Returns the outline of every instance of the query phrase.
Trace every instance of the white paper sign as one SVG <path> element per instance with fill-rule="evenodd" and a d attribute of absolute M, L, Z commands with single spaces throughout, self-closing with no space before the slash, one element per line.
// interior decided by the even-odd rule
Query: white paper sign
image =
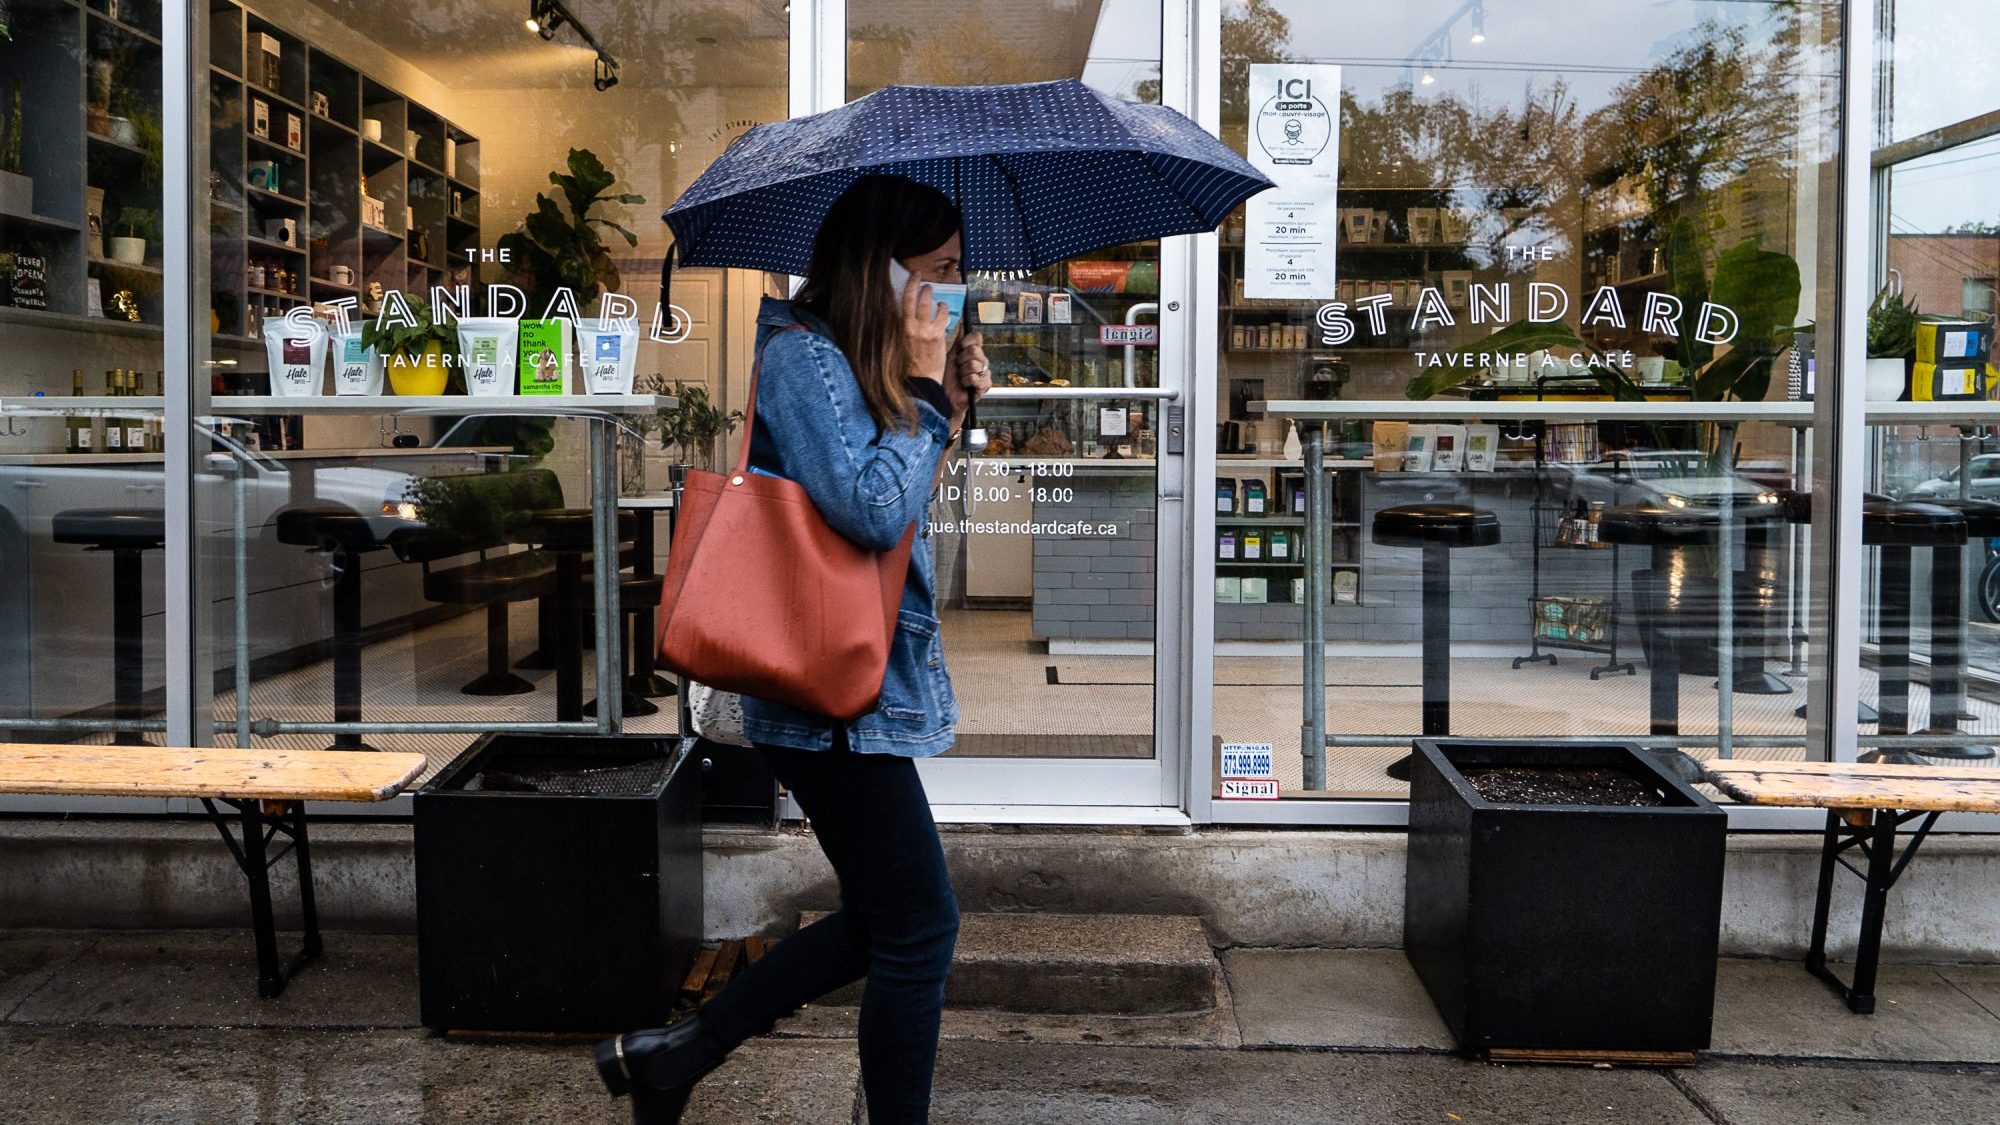
<path fill-rule="evenodd" d="M 1251 64 L 1247 87 L 1251 116 L 1247 153 L 1250 163 L 1272 179 L 1277 186 L 1250 198 L 1246 204 L 1244 296 L 1256 299 L 1325 299 L 1335 297 L 1335 249 L 1338 215 L 1335 207 L 1338 175 L 1340 66 L 1325 64 Z"/>

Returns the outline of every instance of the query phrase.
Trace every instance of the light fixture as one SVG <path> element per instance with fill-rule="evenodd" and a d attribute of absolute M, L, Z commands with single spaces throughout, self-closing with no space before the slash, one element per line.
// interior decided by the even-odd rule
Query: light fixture
<path fill-rule="evenodd" d="M 1485 42 L 1487 37 L 1484 28 L 1484 14 L 1483 7 L 1474 9 L 1471 14 L 1472 31 L 1468 42 L 1474 44 L 1480 44 Z"/>
<path fill-rule="evenodd" d="M 530 0 L 530 14 L 525 26 L 546 41 L 553 41 L 558 29 L 566 25 L 572 28 L 579 39 L 596 52 L 593 68 L 593 85 L 600 93 L 618 84 L 619 63 L 580 20 L 564 5 L 563 0 Z"/>
<path fill-rule="evenodd" d="M 1435 80 L 1434 76 L 1427 67 L 1420 76 L 1420 84 L 1427 86 L 1434 84 Z"/>

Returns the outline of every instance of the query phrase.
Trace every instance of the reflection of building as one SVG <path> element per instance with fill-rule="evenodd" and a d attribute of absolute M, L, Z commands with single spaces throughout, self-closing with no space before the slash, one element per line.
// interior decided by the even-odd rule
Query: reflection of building
<path fill-rule="evenodd" d="M 1904 295 L 1922 312 L 1945 315 L 1991 315 L 1995 310 L 1995 292 L 2000 286 L 2000 233 L 1891 235 L 1888 244 L 1888 266 L 1901 274 Z"/>

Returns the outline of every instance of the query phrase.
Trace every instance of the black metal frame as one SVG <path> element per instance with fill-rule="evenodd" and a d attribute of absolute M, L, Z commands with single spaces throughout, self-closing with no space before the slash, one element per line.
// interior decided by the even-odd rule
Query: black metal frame
<path fill-rule="evenodd" d="M 252 922 L 258 961 L 258 991 L 260 998 L 274 998 L 283 991 L 288 981 L 323 951 L 313 887 L 304 801 L 275 801 L 220 799 L 236 811 L 236 818 L 218 809 L 214 799 L 203 798 L 203 804 L 230 852 L 248 879 Z M 289 851 L 296 855 L 304 940 L 301 952 L 281 964 L 278 952 L 269 871 Z M 290 841 L 272 854 L 269 844 L 281 834 Z M 230 831 L 231 819 L 239 819 L 240 839 Z"/>
<path fill-rule="evenodd" d="M 1531 650 L 1529 655 L 1513 658 L 1512 667 L 1518 669 L 1525 664 L 1545 662 L 1555 666 L 1558 662 L 1555 653 L 1542 651 L 1544 647 L 1577 651 L 1606 657 L 1608 662 L 1589 669 L 1593 682 L 1606 673 L 1636 675 L 1636 665 L 1631 661 L 1620 659 L 1618 636 L 1620 624 L 1620 603 L 1616 590 L 1620 567 L 1618 544 L 1612 544 L 1602 550 L 1608 554 L 1611 566 L 1611 591 L 1605 596 L 1606 620 L 1606 640 L 1600 643 L 1545 638 L 1540 635 L 1540 619 L 1535 607 L 1542 597 L 1540 580 L 1543 550 L 1591 550 L 1548 542 L 1554 534 L 1548 519 L 1561 509 L 1538 502 L 1531 510 L 1533 536 L 1530 597 Z"/>
<path fill-rule="evenodd" d="M 1829 810 L 1824 835 L 1810 948 L 1806 958 L 1806 970 L 1832 987 L 1856 1014 L 1871 1014 L 1875 1008 L 1875 989 L 1887 895 L 1916 854 L 1940 815 L 1938 811 L 1905 812 L 1893 809 L 1875 809 L 1866 824 L 1849 823 L 1843 810 Z M 1836 862 L 1861 878 L 1865 888 L 1852 985 L 1843 981 L 1828 968 L 1825 950 Z M 1902 825 L 1921 817 L 1922 823 L 1898 853 L 1895 840 Z M 1840 854 L 1855 847 L 1868 861 L 1865 871 Z"/>

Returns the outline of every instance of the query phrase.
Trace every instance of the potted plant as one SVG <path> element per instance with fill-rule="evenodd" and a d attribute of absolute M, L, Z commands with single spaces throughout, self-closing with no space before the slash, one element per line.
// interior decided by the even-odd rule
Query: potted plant
<path fill-rule="evenodd" d="M 645 380 L 643 393 L 669 395 L 679 400 L 677 408 L 641 419 L 641 428 L 658 434 L 662 451 L 672 448 L 677 451 L 675 464 L 708 470 L 713 468 L 716 440 L 733 432 L 745 419 L 744 412 L 724 410 L 714 404 L 705 385 L 676 380 L 669 385 L 661 374 L 654 374 Z"/>
<path fill-rule="evenodd" d="M 151 239 L 157 235 L 160 214 L 157 209 L 141 208 L 126 208 L 121 211 L 116 233 L 109 240 L 109 259 L 122 264 L 137 265 L 145 263 Z"/>
<path fill-rule="evenodd" d="M 24 97 L 21 81 L 17 78 L 14 83 L 12 101 L 4 120 L 0 120 L 0 214 L 24 217 L 34 214 L 34 181 L 23 173 L 23 144 L 25 135 L 24 112 Z"/>
<path fill-rule="evenodd" d="M 1884 286 L 1869 307 L 1867 323 L 1867 361 L 1865 379 L 1865 394 L 1868 401 L 1898 401 L 1908 398 L 1908 377 L 1916 349 L 1916 329 L 1919 317 L 1918 307 L 1902 295 L 1899 286 Z"/>
<path fill-rule="evenodd" d="M 381 318 L 371 319 L 362 326 L 361 343 L 384 357 L 385 369 L 394 393 L 403 396 L 432 396 L 444 393 L 452 370 L 445 356 L 456 348 L 455 326 L 447 322 L 432 322 L 429 307 L 412 304 L 411 309 L 413 324 L 385 324 Z"/>
<path fill-rule="evenodd" d="M 1500 741 L 1420 739 L 1415 743 L 1407 857 L 1404 945 L 1408 957 L 1460 1044 L 1467 1049 L 1687 1055 L 1709 1044 L 1718 950 L 1727 816 L 1646 751 L 1631 743 L 1541 745 Z"/>

